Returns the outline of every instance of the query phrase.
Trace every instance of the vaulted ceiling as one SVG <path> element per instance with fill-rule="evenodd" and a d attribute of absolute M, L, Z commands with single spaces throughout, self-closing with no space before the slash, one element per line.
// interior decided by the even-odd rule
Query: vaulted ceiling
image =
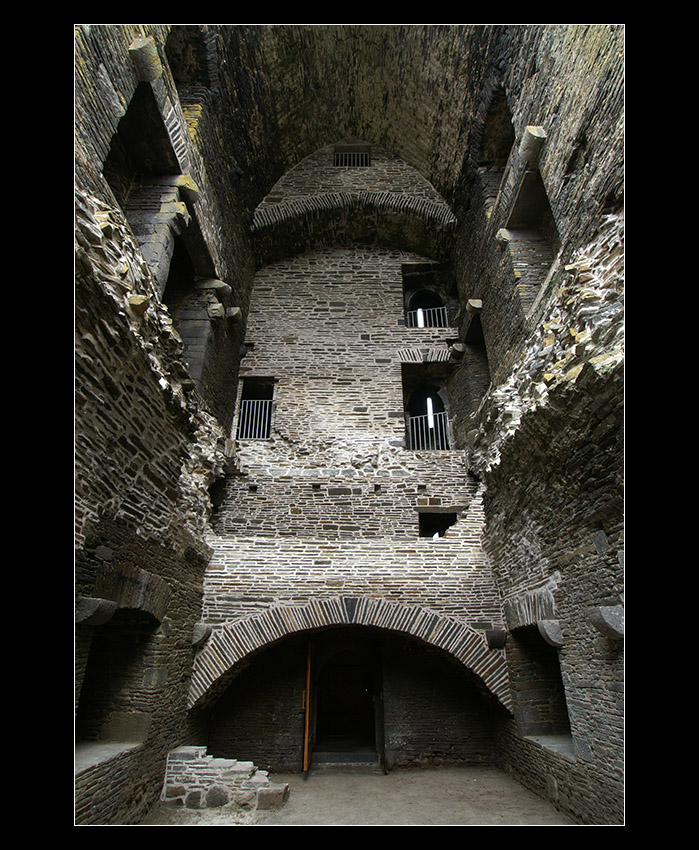
<path fill-rule="evenodd" d="M 175 25 L 168 40 L 168 58 L 179 85 L 207 85 L 213 90 L 240 167 L 245 170 L 246 162 L 255 163 L 257 201 L 278 178 L 302 158 L 325 145 L 350 136 L 384 146 L 418 169 L 449 199 L 463 167 L 475 112 L 483 108 L 484 80 L 492 73 L 499 51 L 500 25 Z"/>

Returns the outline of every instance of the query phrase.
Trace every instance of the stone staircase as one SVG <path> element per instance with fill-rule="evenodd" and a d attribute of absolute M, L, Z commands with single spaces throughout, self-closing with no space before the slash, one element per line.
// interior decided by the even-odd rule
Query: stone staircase
<path fill-rule="evenodd" d="M 205 746 L 182 746 L 168 755 L 165 779 L 161 798 L 163 802 L 169 805 L 195 809 L 231 807 L 241 809 L 266 809 L 277 808 L 284 804 L 289 794 L 288 784 L 276 784 L 271 782 L 267 771 L 258 770 L 252 762 L 213 757 L 207 754 Z"/>

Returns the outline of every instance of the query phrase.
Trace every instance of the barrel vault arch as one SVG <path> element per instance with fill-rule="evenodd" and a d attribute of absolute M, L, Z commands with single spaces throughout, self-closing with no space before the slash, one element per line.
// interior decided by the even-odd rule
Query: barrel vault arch
<path fill-rule="evenodd" d="M 409 635 L 446 652 L 478 676 L 493 695 L 508 711 L 512 710 L 508 676 L 504 655 L 500 650 L 489 648 L 484 635 L 468 625 L 425 608 L 372 598 L 336 597 L 311 601 L 304 605 L 278 606 L 241 620 L 224 624 L 214 629 L 206 644 L 197 655 L 193 669 L 188 702 L 190 710 L 201 707 L 230 671 L 256 651 L 294 634 L 330 626 L 353 625 L 373 627 Z"/>
<path fill-rule="evenodd" d="M 389 193 L 359 192 L 338 192 L 321 194 L 292 200 L 256 210 L 252 231 L 258 268 L 289 256 L 294 256 L 316 246 L 373 243 L 396 247 L 443 261 L 448 259 L 457 221 L 446 204 Z"/>

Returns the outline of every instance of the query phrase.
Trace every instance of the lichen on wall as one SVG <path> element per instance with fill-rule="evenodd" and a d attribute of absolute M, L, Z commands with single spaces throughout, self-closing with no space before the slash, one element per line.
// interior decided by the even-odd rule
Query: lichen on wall
<path fill-rule="evenodd" d="M 610 216 L 593 244 L 579 250 L 563 271 L 559 282 L 552 285 L 536 312 L 541 319 L 523 346 L 523 353 L 508 377 L 486 396 L 478 418 L 480 423 L 472 436 L 471 468 L 484 474 L 498 463 L 502 446 L 517 430 L 523 417 L 530 411 L 547 404 L 549 395 L 565 384 L 574 384 L 585 368 L 603 373 L 622 368 L 624 352 L 624 321 L 623 217 Z"/>

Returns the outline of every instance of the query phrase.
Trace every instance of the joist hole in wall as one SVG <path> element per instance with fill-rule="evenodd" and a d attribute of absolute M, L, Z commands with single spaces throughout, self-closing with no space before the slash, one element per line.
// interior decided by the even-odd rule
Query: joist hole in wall
<path fill-rule="evenodd" d="M 420 511 L 418 515 L 419 517 L 419 536 L 428 538 L 443 537 L 446 533 L 447 529 L 456 523 L 457 517 L 456 512 L 436 512 Z"/>

